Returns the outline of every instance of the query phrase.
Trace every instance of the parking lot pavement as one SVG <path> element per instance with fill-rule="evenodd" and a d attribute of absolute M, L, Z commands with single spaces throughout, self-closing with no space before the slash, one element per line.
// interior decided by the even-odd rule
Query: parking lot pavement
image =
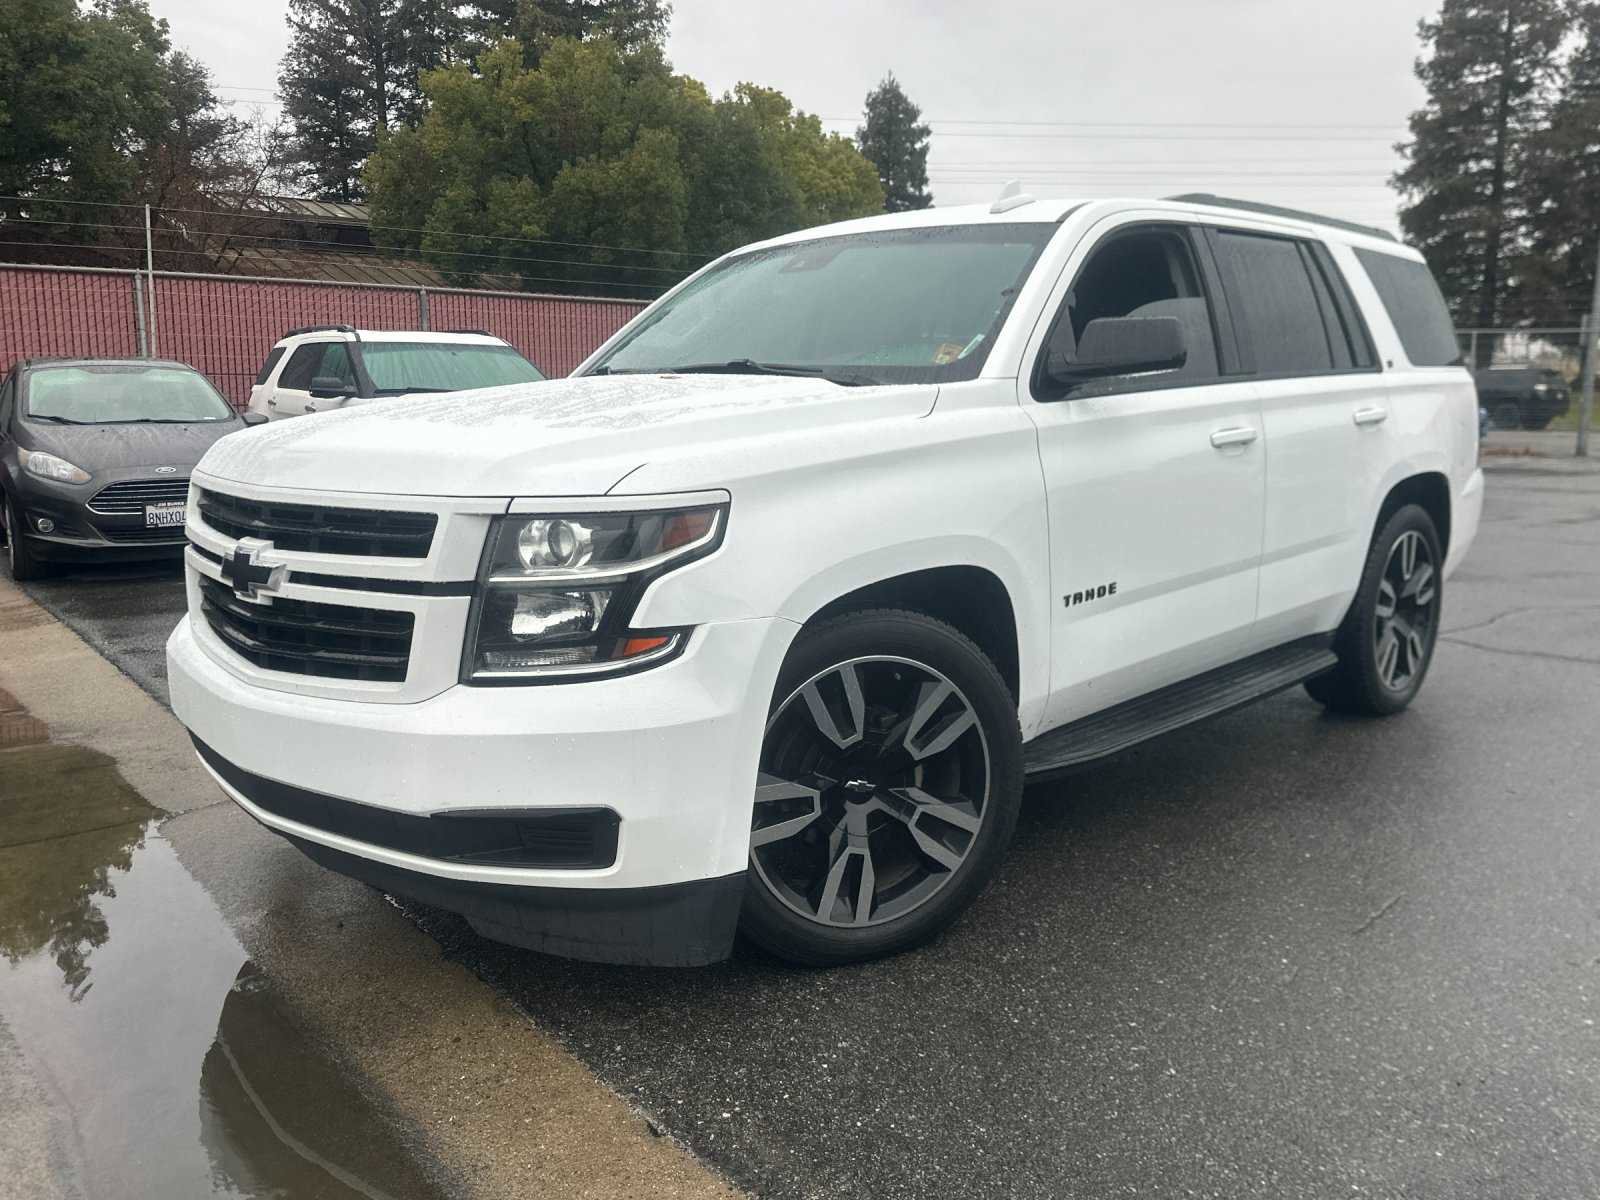
<path fill-rule="evenodd" d="M 1298 691 L 1166 739 L 1052 786 L 1031 789 L 1008 866 L 971 914 L 932 947 L 885 962 L 828 972 L 785 969 L 747 950 L 722 967 L 677 973 L 573 964 L 497 947 L 445 915 L 414 909 L 418 923 L 666 1128 L 758 1195 L 776 1197 L 1363 1195 L 1569 1197 L 1600 1194 L 1600 695 L 1600 472 L 1497 464 L 1477 546 L 1445 595 L 1445 630 L 1424 695 L 1409 713 L 1381 723 L 1329 717 Z M 77 627 L 135 647 L 149 640 L 125 614 L 103 619 L 80 606 Z"/>

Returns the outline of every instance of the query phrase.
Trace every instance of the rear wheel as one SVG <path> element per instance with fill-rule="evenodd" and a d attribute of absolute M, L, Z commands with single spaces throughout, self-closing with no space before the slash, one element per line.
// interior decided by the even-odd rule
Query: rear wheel
<path fill-rule="evenodd" d="M 1541 417 L 1524 416 L 1521 421 L 1521 428 L 1528 431 L 1537 431 L 1545 429 L 1553 419 L 1551 415 L 1546 415 Z"/>
<path fill-rule="evenodd" d="M 22 522 L 14 503 L 9 496 L 0 495 L 0 535 L 5 542 L 6 559 L 11 579 L 22 582 L 37 578 L 44 573 L 44 567 L 20 531 Z"/>
<path fill-rule="evenodd" d="M 1371 545 L 1355 600 L 1336 636 L 1334 646 L 1339 665 L 1305 684 L 1311 696 L 1333 710 L 1385 716 L 1405 709 L 1420 689 L 1430 664 L 1439 629 L 1443 557 L 1436 528 L 1427 511 L 1416 505 L 1406 505 L 1390 516 Z"/>
<path fill-rule="evenodd" d="M 954 628 L 918 613 L 873 609 L 838 617 L 801 634 L 780 675 L 763 743 L 753 811 L 748 887 L 740 929 L 752 940 L 779 957 L 813 966 L 838 964 L 891 954 L 926 941 L 951 923 L 991 878 L 1014 829 L 1021 792 L 1021 749 L 1015 701 L 990 659 Z"/>

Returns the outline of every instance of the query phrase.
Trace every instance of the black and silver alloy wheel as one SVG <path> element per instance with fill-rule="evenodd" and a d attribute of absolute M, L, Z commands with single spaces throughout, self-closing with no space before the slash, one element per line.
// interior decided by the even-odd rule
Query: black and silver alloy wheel
<path fill-rule="evenodd" d="M 918 613 L 875 609 L 835 618 L 801 634 L 780 676 L 763 741 L 752 809 L 748 882 L 742 927 L 751 939 L 790 961 L 824 965 L 877 957 L 923 942 L 950 923 L 989 879 L 1014 826 L 1021 787 L 1021 759 L 1015 700 L 989 659 L 970 640 L 948 625 Z"/>
<path fill-rule="evenodd" d="M 1417 504 L 1405 504 L 1387 516 L 1371 542 L 1355 598 L 1334 639 L 1333 648 L 1339 660 L 1335 668 L 1308 681 L 1305 688 L 1315 700 L 1336 711 L 1385 716 L 1405 709 L 1420 689 L 1431 661 L 1440 626 L 1443 553 L 1437 529 L 1429 513 Z"/>
<path fill-rule="evenodd" d="M 1434 603 L 1437 582 L 1432 553 L 1421 532 L 1413 529 L 1402 533 L 1391 548 L 1378 587 L 1374 626 L 1374 656 L 1379 680 L 1389 691 L 1404 692 L 1426 664 L 1433 640 Z"/>
<path fill-rule="evenodd" d="M 869 926 L 903 917 L 931 899 L 959 869 L 982 827 L 989 789 L 989 753 L 983 730 L 971 703 L 957 686 L 928 664 L 897 657 L 865 657 L 841 663 L 808 680 L 782 703 L 768 724 L 757 787 L 751 839 L 751 864 L 774 894 L 800 916 L 827 926 Z"/>

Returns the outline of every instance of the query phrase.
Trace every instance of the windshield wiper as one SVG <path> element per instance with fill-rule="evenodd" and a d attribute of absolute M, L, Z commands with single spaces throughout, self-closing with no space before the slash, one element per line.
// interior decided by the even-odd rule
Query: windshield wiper
<path fill-rule="evenodd" d="M 25 415 L 27 420 L 37 421 L 68 425 L 84 425 L 93 424 L 93 422 L 86 422 L 55 415 L 30 413 Z"/>
<path fill-rule="evenodd" d="M 374 395 L 393 395 L 431 393 L 444 393 L 457 390 L 471 390 L 434 387 L 413 387 L 374 388 Z"/>
<path fill-rule="evenodd" d="M 793 377 L 816 377 L 844 386 L 868 386 L 878 384 L 877 380 L 861 374 L 835 371 L 830 368 L 759 362 L 745 358 L 726 361 L 679 365 L 667 369 L 665 373 L 676 374 L 711 373 L 767 375 Z"/>

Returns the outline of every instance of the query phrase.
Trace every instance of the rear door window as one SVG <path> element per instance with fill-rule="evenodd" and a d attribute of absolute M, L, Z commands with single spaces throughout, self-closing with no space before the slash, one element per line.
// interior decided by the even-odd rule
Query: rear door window
<path fill-rule="evenodd" d="M 308 391 L 313 378 L 319 373 L 318 369 L 328 343 L 313 343 L 300 346 L 294 351 L 279 377 L 278 387 L 286 390 Z"/>
<path fill-rule="evenodd" d="M 1335 370 L 1334 356 L 1317 291 L 1300 244 L 1294 239 L 1219 229 L 1215 241 L 1218 263 L 1227 284 L 1235 318 L 1244 324 L 1240 334 L 1253 353 L 1255 370 L 1260 375 L 1316 375 Z"/>
<path fill-rule="evenodd" d="M 271 375 L 273 369 L 282 357 L 285 351 L 285 347 L 277 346 L 270 350 L 255 379 L 255 385 L 260 386 L 266 384 Z"/>
<path fill-rule="evenodd" d="M 1367 249 L 1356 249 L 1357 258 L 1369 276 L 1395 328 L 1407 357 L 1413 365 L 1423 367 L 1460 365 L 1463 360 L 1451 317 L 1436 281 L 1425 263 Z"/>

